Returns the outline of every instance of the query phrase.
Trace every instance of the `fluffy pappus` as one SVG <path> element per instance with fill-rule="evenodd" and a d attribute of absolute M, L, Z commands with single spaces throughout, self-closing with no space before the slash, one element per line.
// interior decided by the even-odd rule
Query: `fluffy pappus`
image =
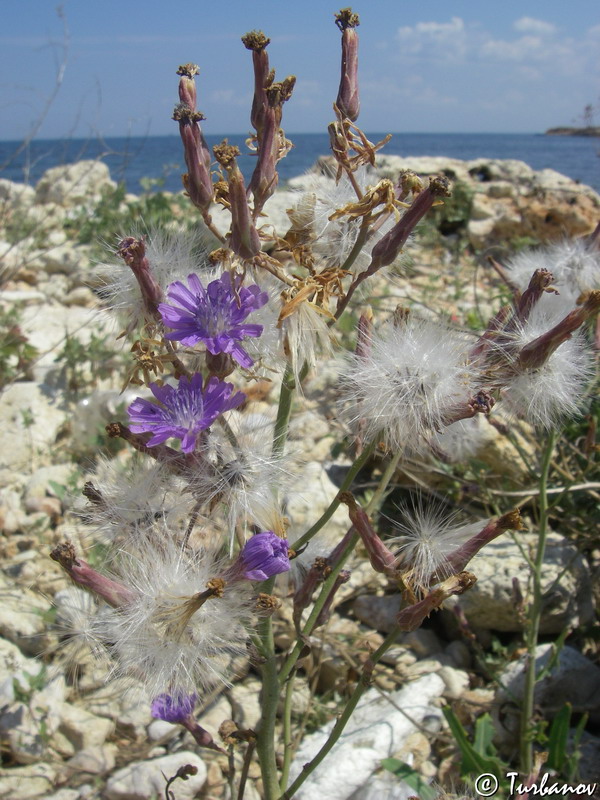
<path fill-rule="evenodd" d="M 585 239 L 566 239 L 538 249 L 524 250 L 513 257 L 506 266 L 508 277 L 522 292 L 526 289 L 533 273 L 538 269 L 548 269 L 554 276 L 553 286 L 559 291 L 559 300 L 552 299 L 555 308 L 559 305 L 568 311 L 576 302 L 581 293 L 585 291 L 600 288 L 600 252 L 596 244 Z M 544 303 L 544 297 L 540 302 Z"/>
<path fill-rule="evenodd" d="M 164 693 L 187 693 L 229 681 L 227 673 L 231 657 L 244 653 L 252 612 L 252 586 L 244 581 L 224 587 L 224 591 L 199 602 L 200 596 L 207 591 L 207 584 L 224 573 L 225 565 L 212 551 L 191 552 L 167 540 L 160 546 L 150 546 L 135 555 L 123 552 L 114 566 L 116 575 L 135 595 L 134 601 L 93 618 L 92 628 L 98 640 L 105 642 L 115 664 L 114 672 L 119 675 L 131 675 L 143 681 L 152 697 Z"/>
<path fill-rule="evenodd" d="M 417 447 L 422 436 L 430 434 L 443 428 L 445 420 L 471 396 L 476 388 L 474 371 L 468 362 L 468 341 L 455 331 L 431 321 L 410 318 L 397 326 L 389 324 L 373 334 L 367 357 L 350 355 L 341 374 L 342 416 L 353 428 L 361 426 L 367 441 L 379 436 L 393 449 L 411 450 Z"/>
<path fill-rule="evenodd" d="M 254 525 L 263 530 L 272 530 L 281 536 L 285 536 L 285 527 L 277 493 L 290 484 L 292 477 L 286 466 L 286 456 L 272 454 L 274 422 L 263 414 L 242 414 L 234 411 L 229 418 L 230 434 L 215 425 L 211 431 L 210 449 L 206 456 L 211 466 L 205 475 L 197 474 L 191 477 L 193 492 L 206 499 L 208 505 L 217 500 L 226 511 L 231 552 L 236 532 L 244 530 L 246 535 L 250 526 Z"/>
<path fill-rule="evenodd" d="M 186 491 L 186 482 L 171 472 L 166 465 L 149 461 L 134 455 L 128 464 L 124 465 L 115 460 L 111 461 L 101 459 L 96 471 L 97 475 L 91 483 L 93 497 L 79 513 L 104 540 L 118 544 L 126 540 L 129 546 L 142 546 L 150 539 L 162 541 L 166 534 L 175 537 L 178 531 L 183 534 L 195 501 L 192 495 Z"/>
<path fill-rule="evenodd" d="M 512 378 L 507 381 L 501 392 L 503 403 L 509 411 L 533 424 L 546 428 L 554 427 L 567 417 L 577 414 L 585 403 L 585 390 L 593 375 L 593 357 L 583 332 L 577 330 L 553 352 L 541 367 L 533 369 L 518 370 Z M 554 319 L 548 315 L 548 307 L 537 304 L 524 325 L 518 326 L 511 336 L 517 347 L 510 351 L 517 358 L 520 348 L 540 337 L 562 318 L 562 308 L 555 310 Z"/>
<path fill-rule="evenodd" d="M 397 567 L 406 583 L 413 591 L 425 594 L 431 583 L 443 580 L 452 574 L 449 564 L 449 557 L 469 539 L 482 529 L 485 523 L 480 521 L 467 524 L 458 524 L 458 514 L 449 514 L 441 507 L 435 504 L 425 507 L 419 497 L 413 509 L 400 508 L 401 520 L 391 520 L 399 535 L 385 541 L 389 549 L 397 554 Z"/>

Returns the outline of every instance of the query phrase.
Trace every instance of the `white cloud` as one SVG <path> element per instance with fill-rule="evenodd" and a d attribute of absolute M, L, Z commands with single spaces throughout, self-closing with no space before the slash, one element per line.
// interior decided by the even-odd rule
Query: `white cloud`
<path fill-rule="evenodd" d="M 406 53 L 416 55 L 423 53 L 427 53 L 438 59 L 457 59 L 465 56 L 467 41 L 467 33 L 464 22 L 460 17 L 454 17 L 448 22 L 419 22 L 414 27 L 405 26 L 398 29 L 397 34 L 402 50 Z"/>
<path fill-rule="evenodd" d="M 522 33 L 530 33 L 542 36 L 551 35 L 556 32 L 556 28 L 553 24 L 540 20 L 529 17 L 523 17 L 515 21 L 513 25 L 514 29 Z"/>

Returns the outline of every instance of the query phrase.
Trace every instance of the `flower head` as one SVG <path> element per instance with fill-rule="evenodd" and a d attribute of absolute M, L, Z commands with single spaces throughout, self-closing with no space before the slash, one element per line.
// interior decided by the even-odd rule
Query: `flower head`
<path fill-rule="evenodd" d="M 387 327 L 373 334 L 370 350 L 366 357 L 358 355 L 350 358 L 342 375 L 342 399 L 346 401 L 345 414 L 351 424 L 362 423 L 367 440 L 381 435 L 390 446 L 414 450 L 423 435 L 430 435 L 452 421 L 455 412 L 473 392 L 475 387 L 473 370 L 469 363 L 466 343 L 460 335 L 447 328 L 432 322 L 410 318 L 404 323 Z"/>
<path fill-rule="evenodd" d="M 223 352 L 230 355 L 242 366 L 248 369 L 254 362 L 239 343 L 245 338 L 260 336 L 263 329 L 261 325 L 244 323 L 249 314 L 267 303 L 268 295 L 257 285 L 243 287 L 238 279 L 232 280 L 230 274 L 225 272 L 205 288 L 195 273 L 188 275 L 188 287 L 178 280 L 169 286 L 168 297 L 175 305 L 160 303 L 159 308 L 164 324 L 174 330 L 164 338 L 180 341 L 185 345 L 192 346 L 202 342 L 213 356 Z"/>
<path fill-rule="evenodd" d="M 151 542 L 134 554 L 122 550 L 112 564 L 115 579 L 125 582 L 132 595 L 131 601 L 118 609 L 106 609 L 102 616 L 96 614 L 91 623 L 91 628 L 97 640 L 104 644 L 112 657 L 116 674 L 136 677 L 144 682 L 152 698 L 167 692 L 181 706 L 181 697 L 227 681 L 231 657 L 244 653 L 248 627 L 252 619 L 253 596 L 252 584 L 243 581 L 225 587 L 222 577 L 227 566 L 213 550 L 191 552 L 165 538 L 162 542 Z"/>
<path fill-rule="evenodd" d="M 153 718 L 160 719 L 173 723 L 181 723 L 188 719 L 192 713 L 194 709 L 197 697 L 196 693 L 188 694 L 179 694 L 171 695 L 166 692 L 157 696 L 153 701 L 151 705 L 151 714 Z"/>
<path fill-rule="evenodd" d="M 454 573 L 451 567 L 451 556 L 484 526 L 481 522 L 466 524 L 457 524 L 457 514 L 447 516 L 439 506 L 424 507 L 420 499 L 410 513 L 406 509 L 402 509 L 403 522 L 394 521 L 394 526 L 400 531 L 398 536 L 386 542 L 389 548 L 397 551 L 397 569 L 403 574 L 403 578 L 414 590 L 425 592 L 432 581 L 445 579 Z"/>
<path fill-rule="evenodd" d="M 288 541 L 280 538 L 270 530 L 255 535 L 246 543 L 239 556 L 239 566 L 244 577 L 249 580 L 261 581 L 283 572 L 287 572 L 290 567 L 288 552 Z"/>
<path fill-rule="evenodd" d="M 128 411 L 132 424 L 131 429 L 134 433 L 153 432 L 154 436 L 146 443 L 150 447 L 160 444 L 172 437 L 181 439 L 182 452 L 189 453 L 194 450 L 198 434 L 210 426 L 221 413 L 237 407 L 246 400 L 243 392 L 234 392 L 234 386 L 213 377 L 203 386 L 202 374 L 196 373 L 188 380 L 185 376 L 180 379 L 177 389 L 167 384 L 161 387 L 154 383 L 150 384 L 150 388 L 161 405 L 139 397 L 129 406 Z"/>
<path fill-rule="evenodd" d="M 583 332 L 576 330 L 558 346 L 543 363 L 532 368 L 517 368 L 502 389 L 502 399 L 511 412 L 533 424 L 551 428 L 566 417 L 577 414 L 585 401 L 585 389 L 593 374 L 593 360 Z M 526 323 L 517 327 L 512 337 L 517 346 L 517 354 L 548 332 L 555 324 L 560 323 L 561 313 L 555 314 L 554 319 L 548 315 L 548 306 L 537 305 L 534 309 Z"/>

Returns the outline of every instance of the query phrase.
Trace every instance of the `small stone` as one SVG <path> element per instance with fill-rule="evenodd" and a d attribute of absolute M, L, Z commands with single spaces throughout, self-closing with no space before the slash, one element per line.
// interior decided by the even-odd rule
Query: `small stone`
<path fill-rule="evenodd" d="M 112 770 L 115 765 L 115 759 L 118 748 L 115 744 L 106 744 L 102 746 L 93 746 L 82 749 L 66 762 L 70 770 L 77 773 L 104 774 Z"/>
<path fill-rule="evenodd" d="M 357 598 L 354 602 L 352 607 L 355 614 L 360 621 L 377 631 L 388 633 L 396 626 L 396 619 L 403 602 L 399 594 L 395 595 L 386 595 L 382 596 L 366 595 Z"/>
<path fill-rule="evenodd" d="M 186 780 L 176 779 L 171 788 L 178 800 L 192 800 L 204 785 L 207 775 L 206 766 L 200 757 L 192 752 L 181 751 L 174 754 L 161 757 L 151 761 L 134 762 L 113 774 L 106 783 L 104 795 L 106 800 L 148 800 L 152 798 L 164 796 L 166 783 L 165 776 L 168 780 L 175 775 L 179 768 L 189 764 L 197 769 L 196 775 L 192 775 Z"/>
<path fill-rule="evenodd" d="M 253 679 L 249 679 L 241 683 L 235 684 L 229 692 L 229 696 L 234 718 L 238 725 L 245 728 L 255 728 L 261 716 L 261 710 L 259 702 L 259 696 L 261 689 L 261 685 L 259 681 Z"/>
<path fill-rule="evenodd" d="M 179 734 L 182 730 L 181 726 L 165 721 L 166 720 L 155 719 L 149 724 L 147 729 L 148 733 L 148 737 L 151 742 L 158 743 L 167 741 Z"/>
<path fill-rule="evenodd" d="M 403 646 L 410 648 L 420 658 L 425 658 L 431 655 L 442 651 L 442 646 L 440 640 L 433 631 L 421 628 L 417 630 L 406 633 L 402 639 Z"/>
<path fill-rule="evenodd" d="M 448 644 L 444 651 L 449 656 L 450 656 L 456 667 L 461 668 L 467 668 L 471 666 L 471 654 L 467 645 L 463 641 L 455 640 Z"/>
<path fill-rule="evenodd" d="M 436 673 L 441 677 L 445 684 L 444 697 L 452 699 L 457 699 L 461 697 L 464 691 L 468 689 L 470 685 L 470 681 L 468 673 L 462 670 L 455 669 L 451 666 L 444 666 Z"/>
<path fill-rule="evenodd" d="M 63 703 L 60 713 L 60 722 L 59 729 L 72 743 L 77 751 L 96 746 L 101 746 L 114 729 L 114 723 L 110 720 L 93 714 L 81 707 Z"/>

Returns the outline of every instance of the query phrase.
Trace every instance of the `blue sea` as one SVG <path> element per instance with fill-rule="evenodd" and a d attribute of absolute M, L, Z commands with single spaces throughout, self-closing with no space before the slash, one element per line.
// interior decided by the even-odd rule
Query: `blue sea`
<path fill-rule="evenodd" d="M 127 190 L 136 194 L 142 191 L 141 179 L 160 179 L 153 187 L 174 191 L 182 190 L 180 175 L 185 170 L 180 141 L 178 135 L 122 138 L 53 140 L 35 140 L 18 153 L 19 142 L 0 142 L 0 177 L 14 181 L 35 184 L 47 168 L 84 159 L 100 158 L 109 166 L 113 179 L 125 182 Z M 383 151 L 388 154 L 408 156 L 446 156 L 466 160 L 482 157 L 522 160 L 535 169 L 551 168 L 600 191 L 600 139 L 587 137 L 549 136 L 538 134 L 462 134 L 400 133 L 394 135 Z M 295 147 L 279 164 L 280 184 L 307 171 L 321 155 L 330 153 L 328 136 L 324 134 L 288 134 Z M 250 154 L 240 158 L 240 166 L 247 177 L 251 174 L 255 161 Z M 244 135 L 229 135 L 229 143 L 238 145 L 243 153 L 247 152 Z M 209 147 L 220 142 L 224 136 L 206 136 Z M 384 134 L 368 133 L 370 140 L 376 143 Z"/>

